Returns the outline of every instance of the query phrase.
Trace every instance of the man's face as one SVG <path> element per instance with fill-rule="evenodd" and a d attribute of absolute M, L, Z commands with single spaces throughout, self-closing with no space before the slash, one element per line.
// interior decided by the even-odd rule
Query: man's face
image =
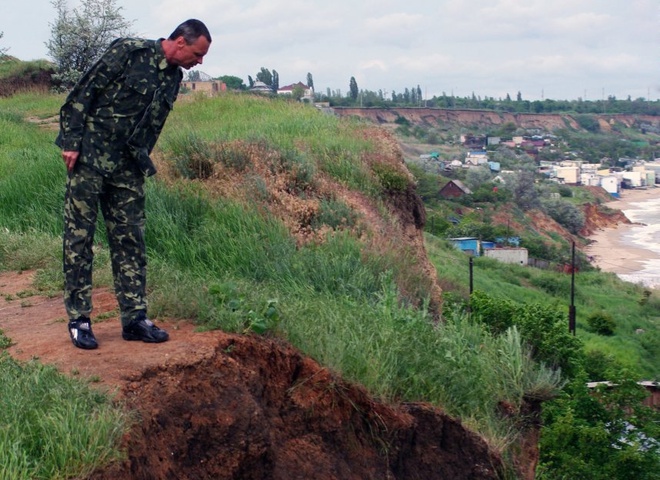
<path fill-rule="evenodd" d="M 177 49 L 173 59 L 173 63 L 186 69 L 189 69 L 199 64 L 203 64 L 203 58 L 208 52 L 210 45 L 209 41 L 205 37 L 201 36 L 193 43 L 188 45 L 183 37 L 178 37 L 176 40 Z"/>

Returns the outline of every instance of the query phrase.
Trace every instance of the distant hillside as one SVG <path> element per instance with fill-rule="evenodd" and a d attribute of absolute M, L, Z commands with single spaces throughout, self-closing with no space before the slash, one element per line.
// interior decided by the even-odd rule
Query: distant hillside
<path fill-rule="evenodd" d="M 582 129 L 576 119 L 577 115 L 565 114 L 545 114 L 500 112 L 487 110 L 463 110 L 432 108 L 394 108 L 388 109 L 374 108 L 334 107 L 334 112 L 340 116 L 351 116 L 364 118 L 379 124 L 394 124 L 402 118 L 413 124 L 425 124 L 434 126 L 441 122 L 453 124 L 471 128 L 496 128 L 510 122 L 523 129 L 538 129 L 545 132 L 552 132 L 558 129 L 567 128 L 578 130 Z M 649 125 L 660 129 L 660 117 L 645 115 L 632 115 L 612 114 L 598 116 L 600 126 L 603 131 L 608 131 L 611 125 L 618 123 L 628 128 L 639 128 L 643 125 Z"/>

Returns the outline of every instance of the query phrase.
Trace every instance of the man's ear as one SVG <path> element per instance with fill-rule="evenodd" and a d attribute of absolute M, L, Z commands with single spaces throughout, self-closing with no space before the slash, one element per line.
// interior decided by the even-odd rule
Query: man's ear
<path fill-rule="evenodd" d="M 179 48 L 182 48 L 186 46 L 187 44 L 183 36 L 180 36 L 175 39 L 176 46 Z"/>

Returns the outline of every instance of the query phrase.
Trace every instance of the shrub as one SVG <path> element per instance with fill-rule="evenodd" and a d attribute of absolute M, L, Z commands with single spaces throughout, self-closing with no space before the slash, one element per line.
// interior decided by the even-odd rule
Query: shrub
<path fill-rule="evenodd" d="M 515 325 L 519 328 L 522 338 L 531 348 L 534 359 L 554 368 L 561 368 L 562 372 L 569 377 L 575 375 L 582 367 L 583 361 L 582 342 L 569 333 L 567 315 L 555 308 L 536 303 L 518 304 L 506 299 L 492 297 L 480 291 L 475 291 L 470 297 L 470 305 L 472 313 L 495 333 L 502 333 L 508 328 Z"/>
<path fill-rule="evenodd" d="M 616 323 L 612 316 L 605 312 L 595 312 L 590 315 L 587 319 L 587 323 L 592 331 L 600 335 L 604 335 L 608 336 L 613 335 L 616 328 Z"/>
<path fill-rule="evenodd" d="M 334 229 L 343 228 L 349 228 L 355 226 L 357 219 L 357 214 L 347 205 L 344 202 L 330 199 L 328 200 L 321 200 L 318 214 L 314 218 L 311 223 L 312 227 L 316 229 L 320 228 L 323 225 L 327 225 Z"/>
<path fill-rule="evenodd" d="M 392 166 L 384 164 L 374 164 L 373 170 L 379 181 L 383 189 L 387 191 L 397 191 L 402 192 L 407 189 L 409 182 L 408 178 L 399 170 Z"/>

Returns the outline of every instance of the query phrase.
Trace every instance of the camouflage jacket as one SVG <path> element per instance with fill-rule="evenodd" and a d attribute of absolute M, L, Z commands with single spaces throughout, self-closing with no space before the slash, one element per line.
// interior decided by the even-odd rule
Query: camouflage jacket
<path fill-rule="evenodd" d="M 64 151 L 80 151 L 78 161 L 93 168 L 105 175 L 110 175 L 119 164 L 122 158 L 128 158 L 137 163 L 144 175 L 153 175 L 156 170 L 149 156 L 153 148 L 177 97 L 182 76 L 181 68 L 168 65 L 160 40 L 117 39 L 92 68 L 85 73 L 70 93 L 60 111 L 60 131 L 55 143 Z"/>

